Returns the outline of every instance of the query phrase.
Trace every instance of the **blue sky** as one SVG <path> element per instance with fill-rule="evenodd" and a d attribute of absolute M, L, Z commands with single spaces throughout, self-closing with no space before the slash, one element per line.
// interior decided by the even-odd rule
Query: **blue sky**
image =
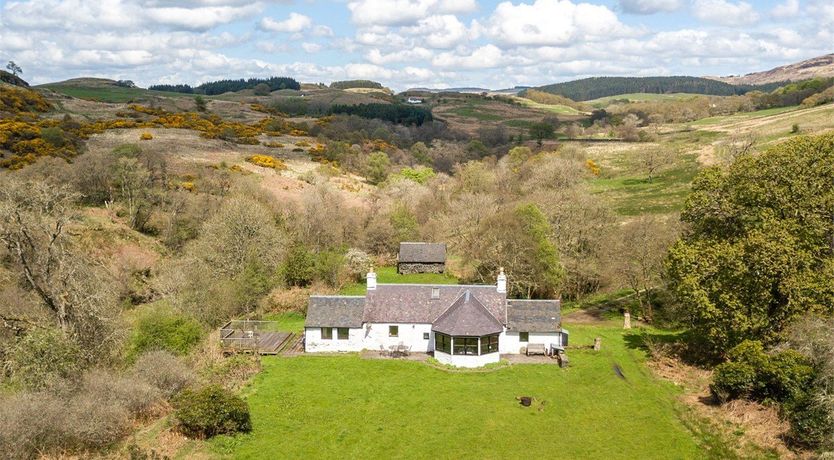
<path fill-rule="evenodd" d="M 194 83 L 221 78 L 286 75 L 304 82 L 326 82 L 352 78 L 372 79 L 398 90 L 419 86 L 482 86 L 496 89 L 518 85 L 537 85 L 599 75 L 727 75 L 758 71 L 834 51 L 834 2 L 827 0 L 486 0 L 258 0 L 46 0 L 20 1 L 0 0 L 0 59 L 17 61 L 29 82 L 40 83 L 81 76 L 95 76 L 133 80 L 143 86 L 156 83 Z"/>

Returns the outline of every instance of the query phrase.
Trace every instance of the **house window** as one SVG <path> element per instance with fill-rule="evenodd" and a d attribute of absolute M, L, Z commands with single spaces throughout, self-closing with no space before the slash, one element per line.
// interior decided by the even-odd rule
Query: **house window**
<path fill-rule="evenodd" d="M 445 334 L 435 333 L 435 351 L 440 351 L 451 355 L 451 337 Z"/>
<path fill-rule="evenodd" d="M 349 329 L 347 328 L 337 328 L 337 338 L 340 340 L 348 340 L 349 336 Z"/>
<path fill-rule="evenodd" d="M 435 287 L 436 288 L 432 288 L 431 297 L 431 299 L 439 299 L 440 295 L 440 289 Z"/>
<path fill-rule="evenodd" d="M 485 336 L 480 338 L 480 354 L 482 355 L 490 353 L 498 352 L 499 335 L 495 334 L 496 335 Z"/>
<path fill-rule="evenodd" d="M 523 343 L 527 343 L 529 340 L 529 332 L 520 332 L 519 335 L 519 341 Z"/>
<path fill-rule="evenodd" d="M 423 335 L 423 340 L 429 340 L 430 338 L 430 333 L 428 332 L 424 332 Z"/>
<path fill-rule="evenodd" d="M 389 337 L 398 337 L 398 326 L 397 326 L 391 325 L 393 326 L 389 326 Z"/>
<path fill-rule="evenodd" d="M 454 337 L 453 349 L 455 355 L 478 355 L 478 337 Z"/>
<path fill-rule="evenodd" d="M 321 336 L 323 340 L 331 340 L 332 338 L 332 328 L 321 328 Z"/>

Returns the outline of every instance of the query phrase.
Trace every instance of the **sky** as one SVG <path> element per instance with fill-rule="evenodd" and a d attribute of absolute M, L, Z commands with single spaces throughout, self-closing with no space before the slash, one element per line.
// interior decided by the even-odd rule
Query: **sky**
<path fill-rule="evenodd" d="M 37 84 L 84 76 L 132 80 L 141 86 L 162 83 L 198 83 L 227 78 L 290 76 L 302 82 L 322 83 L 348 79 L 371 79 L 399 91 L 414 87 L 454 87 L 471 86 L 499 89 L 520 85 L 534 86 L 594 76 L 707 75 L 743 74 L 834 52 L 834 1 L 828 0 L 393 0 L 44 0 L 22 1 L 0 0 L 0 61 L 13 60 L 23 68 L 25 80 Z"/>

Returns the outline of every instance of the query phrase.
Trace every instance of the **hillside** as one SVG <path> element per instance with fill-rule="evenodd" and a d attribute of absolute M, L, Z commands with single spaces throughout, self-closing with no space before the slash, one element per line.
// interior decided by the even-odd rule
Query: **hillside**
<path fill-rule="evenodd" d="M 780 82 L 791 81 L 798 81 L 821 77 L 834 77 L 834 53 L 778 67 L 764 71 L 751 73 L 741 76 L 709 77 L 719 81 L 736 85 L 757 85 Z"/>
<path fill-rule="evenodd" d="M 646 93 L 656 94 L 679 93 L 688 93 L 721 96 L 741 95 L 753 90 L 758 90 L 768 92 L 776 88 L 779 84 L 757 85 L 733 85 L 723 82 L 706 78 L 683 76 L 672 76 L 668 77 L 594 77 L 539 87 L 538 90 L 564 96 L 576 101 L 585 101 L 623 94 Z"/>

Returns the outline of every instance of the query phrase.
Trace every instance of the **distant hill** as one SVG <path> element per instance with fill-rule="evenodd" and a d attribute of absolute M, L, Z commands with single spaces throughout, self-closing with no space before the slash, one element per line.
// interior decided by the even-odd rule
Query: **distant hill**
<path fill-rule="evenodd" d="M 834 77 L 834 54 L 828 54 L 826 55 L 817 57 L 803 61 L 774 68 L 766 71 L 750 73 L 743 76 L 709 77 L 719 81 L 737 85 L 740 84 L 752 85 L 790 81 L 798 81 L 821 77 Z"/>
<path fill-rule="evenodd" d="M 544 86 L 535 89 L 554 94 L 558 94 L 576 101 L 585 101 L 623 94 L 644 93 L 656 94 L 685 93 L 722 96 L 741 95 L 753 90 L 771 91 L 781 85 L 774 83 L 763 85 L 734 85 L 713 79 L 685 76 L 672 76 L 668 77 L 595 77 Z"/>

